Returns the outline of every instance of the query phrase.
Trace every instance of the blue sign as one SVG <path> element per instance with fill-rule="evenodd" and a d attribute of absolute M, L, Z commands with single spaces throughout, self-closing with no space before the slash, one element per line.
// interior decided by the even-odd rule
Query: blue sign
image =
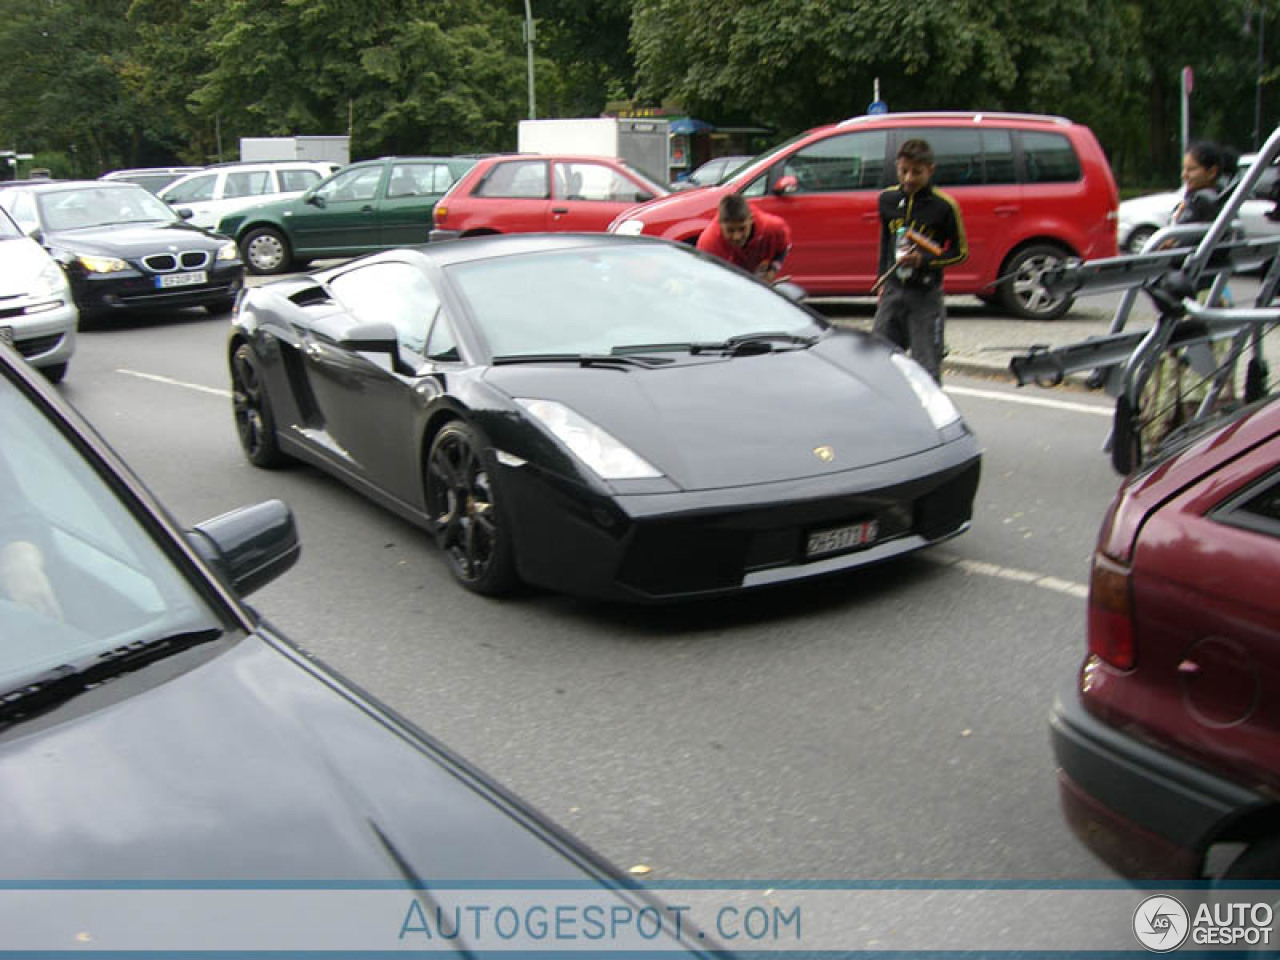
<path fill-rule="evenodd" d="M 866 112 L 870 115 L 885 114 L 888 112 L 888 106 L 884 101 L 876 100 L 869 104 Z"/>

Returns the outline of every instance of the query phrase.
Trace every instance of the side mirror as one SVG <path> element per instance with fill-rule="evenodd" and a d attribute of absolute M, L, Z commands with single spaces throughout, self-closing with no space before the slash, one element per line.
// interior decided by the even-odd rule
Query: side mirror
<path fill-rule="evenodd" d="M 275 579 L 294 565 L 301 553 L 293 513 L 282 500 L 270 500 L 253 506 L 243 507 L 197 525 L 186 533 L 188 541 L 198 555 L 208 562 L 240 596 L 246 596 Z"/>
<path fill-rule="evenodd" d="M 194 216 L 194 212 L 191 208 L 183 207 L 175 208 L 176 214 L 183 220 L 189 220 Z"/>
<path fill-rule="evenodd" d="M 315 206 L 320 209 L 324 209 L 327 205 L 326 199 L 322 196 L 318 194 L 308 194 L 303 197 L 303 203 Z"/>
<path fill-rule="evenodd" d="M 654 199 L 654 195 L 646 191 L 640 191 L 635 194 L 634 199 L 636 203 L 644 203 Z"/>
<path fill-rule="evenodd" d="M 358 352 L 386 353 L 395 356 L 398 352 L 398 335 L 396 327 L 385 320 L 351 326 L 337 342 L 338 347 Z"/>
<path fill-rule="evenodd" d="M 776 195 L 784 195 L 796 193 L 799 189 L 799 183 L 797 178 L 793 175 L 785 175 L 777 180 L 772 188 L 772 192 Z"/>
<path fill-rule="evenodd" d="M 792 282 L 785 281 L 777 282 L 773 285 L 774 290 L 793 302 L 798 303 L 802 301 L 806 295 L 806 291 L 800 286 Z"/>

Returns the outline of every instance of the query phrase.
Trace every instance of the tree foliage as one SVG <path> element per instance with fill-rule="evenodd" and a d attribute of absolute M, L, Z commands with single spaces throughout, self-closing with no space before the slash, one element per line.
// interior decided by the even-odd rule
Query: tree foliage
<path fill-rule="evenodd" d="M 1280 113 L 1268 48 L 1258 63 L 1258 37 L 1280 38 L 1280 0 L 1222 0 L 1217 4 L 1179 0 L 951 0 L 942 4 L 876 0 L 529 0 L 537 25 L 535 70 L 539 116 L 593 116 L 613 99 L 679 103 L 701 119 L 749 121 L 774 127 L 780 136 L 865 111 L 876 87 L 892 109 L 981 109 L 1060 113 L 1093 126 L 1122 179 L 1169 183 L 1178 166 L 1180 74 L 1184 65 L 1195 71 L 1191 132 L 1247 148 L 1269 133 Z M 239 136 L 351 133 L 353 155 L 490 151 L 514 147 L 516 121 L 527 115 L 527 61 L 523 34 L 526 0 L 0 0 L 0 146 L 63 154 L 70 173 L 92 173 L 108 167 L 235 157 Z M 1261 89 L 1263 111 L 1255 118 L 1255 94 Z"/>

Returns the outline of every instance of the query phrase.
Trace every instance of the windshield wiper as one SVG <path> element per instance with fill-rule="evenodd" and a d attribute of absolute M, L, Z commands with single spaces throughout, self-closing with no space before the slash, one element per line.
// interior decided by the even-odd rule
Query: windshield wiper
<path fill-rule="evenodd" d="M 791 349 L 804 349 L 813 345 L 820 338 L 816 335 L 805 336 L 781 332 L 760 332 L 738 335 L 719 342 L 697 343 L 691 345 L 690 352 L 695 354 L 705 352 L 723 352 L 732 355 L 743 355 L 772 352 L 776 349 L 775 344 L 782 344 Z"/>
<path fill-rule="evenodd" d="M 625 355 L 616 353 L 608 354 L 577 354 L 573 353 L 553 354 L 510 355 L 494 357 L 492 361 L 494 365 L 502 365 L 545 362 L 562 362 L 575 363 L 585 366 L 601 365 L 649 367 L 673 362 L 671 358 Z"/>
<path fill-rule="evenodd" d="M 24 680 L 20 685 L 0 694 L 0 729 L 49 710 L 98 685 L 198 645 L 217 640 L 225 634 L 221 628 L 208 628 L 130 644 L 106 651 L 77 663 L 64 664 Z"/>

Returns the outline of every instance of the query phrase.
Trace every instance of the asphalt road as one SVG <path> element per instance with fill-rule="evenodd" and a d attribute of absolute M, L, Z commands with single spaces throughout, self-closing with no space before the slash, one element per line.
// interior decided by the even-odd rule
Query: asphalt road
<path fill-rule="evenodd" d="M 725 600 L 654 609 L 612 606 L 533 592 L 502 602 L 480 599 L 454 586 L 430 538 L 311 468 L 259 472 L 241 457 L 232 425 L 224 351 L 228 320 L 193 311 L 176 318 L 131 320 L 83 333 L 63 391 L 187 525 L 262 498 L 282 497 L 295 509 L 304 545 L 299 566 L 251 601 L 291 637 L 498 778 L 623 868 L 644 867 L 649 880 L 1111 879 L 1062 824 L 1045 722 L 1053 693 L 1070 682 L 1084 650 L 1084 587 L 1096 526 L 1118 483 L 1099 449 L 1108 427 L 1106 399 L 1095 395 L 1032 391 L 984 379 L 948 376 L 946 385 L 984 443 L 984 472 L 972 531 L 929 554 L 833 579 Z"/>

